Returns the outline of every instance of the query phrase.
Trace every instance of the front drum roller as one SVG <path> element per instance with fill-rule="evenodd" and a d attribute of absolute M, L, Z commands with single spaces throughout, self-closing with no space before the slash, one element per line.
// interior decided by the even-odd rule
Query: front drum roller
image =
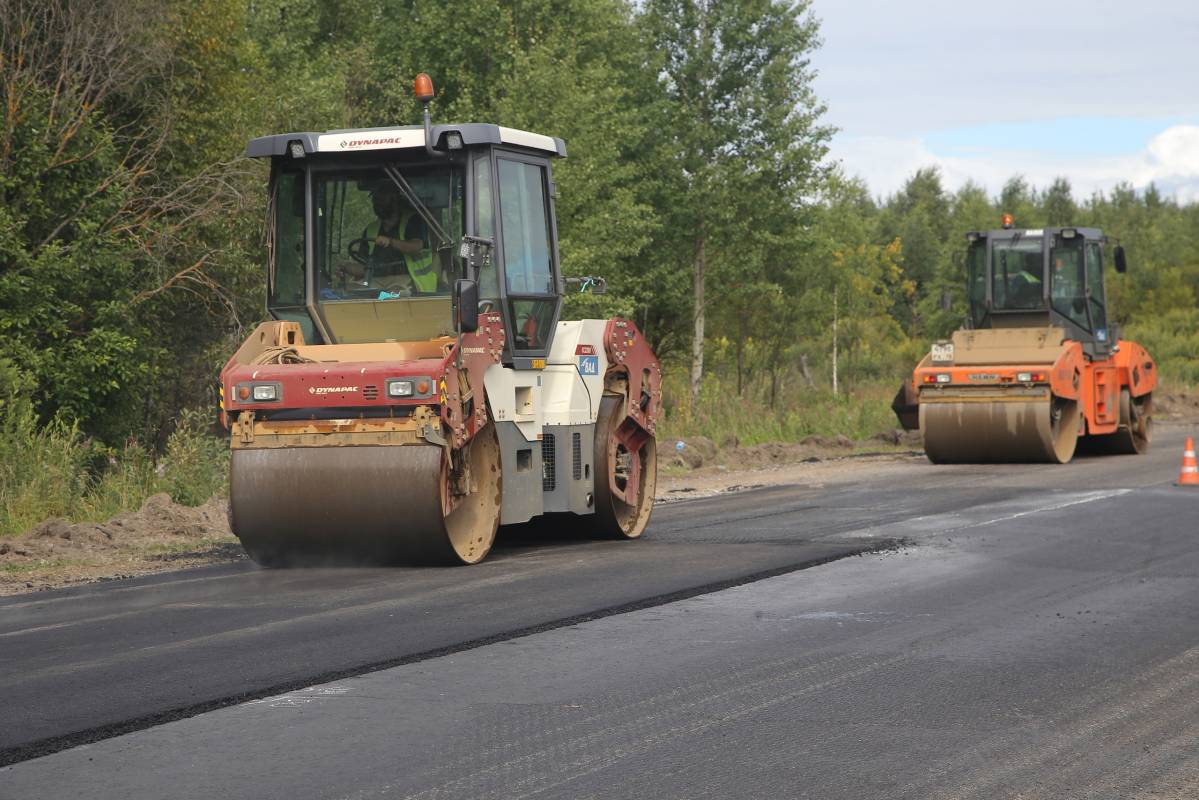
<path fill-rule="evenodd" d="M 933 463 L 1030 462 L 1066 463 L 1073 457 L 1078 440 L 1081 418 L 1077 401 L 1049 395 L 1037 398 L 969 397 L 920 402 L 920 425 L 926 454 Z"/>
<path fill-rule="evenodd" d="M 649 521 L 653 505 L 657 474 L 655 436 L 646 436 L 634 453 L 621 442 L 618 432 L 624 417 L 624 397 L 606 395 L 602 398 L 596 423 L 594 440 L 595 514 L 590 519 L 592 531 L 599 536 L 632 540 L 641 536 Z M 617 494 L 627 492 L 630 476 L 637 481 L 636 503 L 630 504 Z M 613 491 L 612 484 L 616 485 L 617 492 Z"/>
<path fill-rule="evenodd" d="M 463 449 L 461 457 L 469 466 L 469 479 L 456 478 L 446 449 L 432 445 L 348 446 L 242 449 L 231 452 L 230 524 L 252 559 L 264 566 L 328 564 L 473 564 L 483 559 L 491 548 L 499 522 L 501 486 L 499 449 L 493 426 L 488 426 Z M 455 489 L 469 488 L 467 494 L 454 498 Z"/>

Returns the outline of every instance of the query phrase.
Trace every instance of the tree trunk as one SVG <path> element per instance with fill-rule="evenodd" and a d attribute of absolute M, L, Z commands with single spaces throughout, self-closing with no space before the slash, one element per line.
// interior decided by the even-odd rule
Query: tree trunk
<path fill-rule="evenodd" d="M 801 354 L 800 361 L 801 373 L 806 385 L 809 389 L 814 388 L 814 381 L 811 374 L 807 356 L 806 354 Z"/>
<path fill-rule="evenodd" d="M 747 337 L 747 318 L 745 314 L 739 316 L 738 332 L 739 334 L 736 343 L 736 361 L 737 383 L 737 393 L 739 398 L 743 395 L 744 379 L 744 350 Z"/>
<path fill-rule="evenodd" d="M 705 316 L 704 283 L 706 260 L 706 240 L 702 227 L 697 242 L 696 255 L 694 266 L 694 319 L 691 374 L 691 396 L 693 408 L 698 404 L 703 374 Z"/>
<path fill-rule="evenodd" d="M 835 396 L 838 392 L 838 289 L 835 287 L 833 300 L 832 353 L 832 391 Z"/>

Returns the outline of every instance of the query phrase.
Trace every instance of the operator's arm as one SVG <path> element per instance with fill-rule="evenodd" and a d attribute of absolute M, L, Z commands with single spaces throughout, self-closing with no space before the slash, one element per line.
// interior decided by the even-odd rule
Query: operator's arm
<path fill-rule="evenodd" d="M 394 250 L 407 255 L 412 255 L 417 253 L 424 249 L 424 245 L 421 239 L 417 238 L 409 239 L 400 239 L 381 234 L 375 238 L 376 245 L 382 247 Z"/>

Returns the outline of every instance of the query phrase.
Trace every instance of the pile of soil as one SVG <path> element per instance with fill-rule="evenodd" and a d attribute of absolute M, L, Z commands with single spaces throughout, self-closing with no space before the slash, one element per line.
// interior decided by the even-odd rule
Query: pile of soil
<path fill-rule="evenodd" d="M 1155 392 L 1153 398 L 1153 417 L 1160 421 L 1185 421 L 1190 422 L 1199 421 L 1199 389 L 1190 391 L 1177 391 Z"/>
<path fill-rule="evenodd" d="M 215 497 L 200 507 L 189 507 L 174 503 L 164 492 L 149 497 L 138 511 L 121 514 L 102 523 L 89 522 L 73 523 L 61 518 L 51 519 L 16 537 L 0 539 L 0 595 L 109 578 L 125 577 L 220 561 L 244 558 L 244 553 L 227 525 L 227 501 Z"/>

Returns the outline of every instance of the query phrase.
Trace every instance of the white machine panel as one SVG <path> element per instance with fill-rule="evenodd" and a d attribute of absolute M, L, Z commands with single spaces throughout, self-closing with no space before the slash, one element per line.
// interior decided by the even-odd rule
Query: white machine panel
<path fill-rule="evenodd" d="M 484 376 L 485 388 L 492 414 L 497 422 L 514 422 L 527 441 L 539 440 L 544 421 L 543 416 L 543 380 L 541 371 L 528 370 L 520 371 L 494 363 L 489 367 Z"/>
<path fill-rule="evenodd" d="M 527 441 L 539 440 L 544 425 L 578 425 L 593 424 L 597 417 L 608 363 L 603 344 L 603 335 L 606 324 L 604 320 L 560 321 L 544 370 L 518 370 L 496 364 L 490 366 L 485 375 L 485 387 L 492 414 L 497 422 L 514 422 Z"/>
<path fill-rule="evenodd" d="M 554 367 L 554 395 L 547 397 L 547 414 L 554 414 L 551 424 L 589 424 L 596 420 L 602 395 L 604 375 L 609 367 L 603 341 L 606 320 L 559 321 L 547 362 L 547 371 Z M 586 417 L 580 415 L 584 394 L 587 408 Z"/>

